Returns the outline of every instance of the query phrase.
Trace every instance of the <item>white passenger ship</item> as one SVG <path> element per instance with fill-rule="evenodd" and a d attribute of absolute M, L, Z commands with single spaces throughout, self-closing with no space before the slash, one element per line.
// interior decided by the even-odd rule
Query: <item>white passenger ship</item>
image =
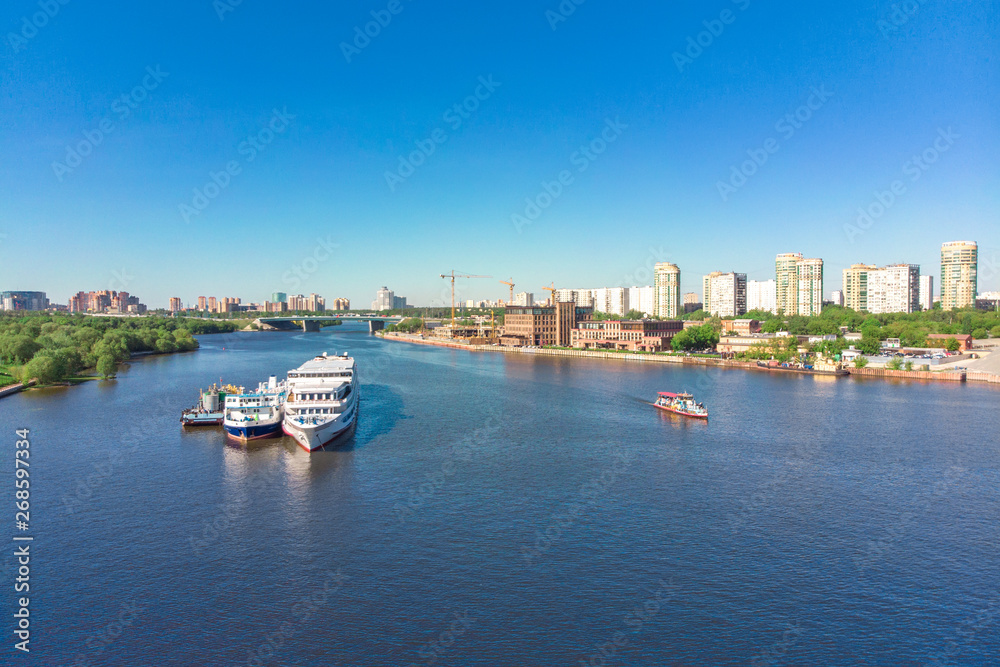
<path fill-rule="evenodd" d="M 316 451 L 355 425 L 358 403 L 358 391 L 356 365 L 354 358 L 346 355 L 330 355 L 325 353 L 288 372 L 288 396 L 284 406 L 283 431 L 294 439 L 307 451 Z"/>

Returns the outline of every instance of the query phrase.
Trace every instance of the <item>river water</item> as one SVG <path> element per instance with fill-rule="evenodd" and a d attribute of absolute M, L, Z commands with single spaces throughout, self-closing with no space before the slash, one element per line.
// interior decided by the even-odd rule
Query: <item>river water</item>
<path fill-rule="evenodd" d="M 31 662 L 40 665 L 609 665 L 796 664 L 841 665 L 995 664 L 1000 651 L 1000 391 L 996 387 L 777 375 L 736 370 L 480 353 L 381 341 L 355 323 L 317 333 L 245 333 L 202 337 L 199 352 L 135 360 L 114 381 L 27 392 L 0 401 L 8 457 L 9 529 L 13 536 L 14 428 L 31 429 Z M 308 454 L 284 437 L 241 447 L 227 444 L 222 429 L 181 430 L 178 415 L 214 380 L 248 385 L 286 371 L 322 351 L 351 353 L 357 359 L 362 390 L 360 421 L 353 437 L 327 452 Z M 690 390 L 712 410 L 708 424 L 660 413 L 648 403 L 662 390 Z M 12 641 L 14 595 L 8 587 L 5 635 Z M 6 573 L 13 587 L 16 561 L 8 555 Z"/>

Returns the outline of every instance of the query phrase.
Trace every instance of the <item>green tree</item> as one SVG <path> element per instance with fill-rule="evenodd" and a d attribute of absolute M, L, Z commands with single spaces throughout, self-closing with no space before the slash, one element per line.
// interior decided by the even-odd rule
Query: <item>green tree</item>
<path fill-rule="evenodd" d="M 903 368 L 907 371 L 912 371 L 914 366 L 913 362 L 909 360 L 905 362 L 905 367 Z"/>
<path fill-rule="evenodd" d="M 171 353 L 176 351 L 178 348 L 171 337 L 164 337 L 162 338 L 158 338 L 156 342 L 156 352 L 163 353 Z"/>
<path fill-rule="evenodd" d="M 895 357 L 887 363 L 886 366 L 889 370 L 901 370 L 903 366 L 903 363 L 901 359 L 897 357 Z"/>
<path fill-rule="evenodd" d="M 105 379 L 113 377 L 116 375 L 118 368 L 118 364 L 114 357 L 110 354 L 105 354 L 100 356 L 96 365 L 96 371 Z"/>
<path fill-rule="evenodd" d="M 996 338 L 1000 338 L 1000 325 L 996 325 L 998 326 L 994 326 L 991 330 L 991 337 Z"/>
<path fill-rule="evenodd" d="M 856 348 L 864 354 L 873 356 L 879 354 L 881 350 L 881 339 L 878 337 L 864 332 L 862 339 L 858 343 Z"/>
<path fill-rule="evenodd" d="M 948 338 L 945 346 L 948 351 L 953 352 L 957 352 L 961 347 L 959 343 L 956 338 Z"/>
<path fill-rule="evenodd" d="M 784 321 L 778 318 L 772 318 L 765 321 L 762 325 L 762 333 L 777 333 L 783 330 L 785 327 Z"/>
<path fill-rule="evenodd" d="M 986 329 L 982 327 L 973 330 L 971 335 L 975 339 L 979 340 L 986 339 L 988 334 Z"/>
<path fill-rule="evenodd" d="M 869 362 L 865 356 L 860 356 L 855 359 L 854 364 L 855 368 L 861 369 L 867 367 Z"/>
<path fill-rule="evenodd" d="M 21 381 L 26 382 L 32 379 L 37 380 L 39 384 L 46 384 L 60 381 L 67 375 L 66 360 L 48 351 L 41 351 L 21 368 Z"/>

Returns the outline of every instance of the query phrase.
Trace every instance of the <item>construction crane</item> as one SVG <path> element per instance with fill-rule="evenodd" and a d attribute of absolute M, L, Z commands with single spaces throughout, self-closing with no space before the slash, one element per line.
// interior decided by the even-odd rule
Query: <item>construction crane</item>
<path fill-rule="evenodd" d="M 515 283 L 513 283 L 513 279 L 511 277 L 510 282 L 506 281 L 498 281 L 502 284 L 508 285 L 510 290 L 510 297 L 507 305 L 512 305 L 514 296 L 514 291 Z"/>
<path fill-rule="evenodd" d="M 555 293 L 556 289 L 554 286 L 554 282 L 552 282 L 550 287 L 543 287 L 543 290 L 551 292 L 551 300 L 553 306 L 555 303 Z"/>
<path fill-rule="evenodd" d="M 451 283 L 451 322 L 452 330 L 454 333 L 455 317 L 455 282 L 456 278 L 493 278 L 491 276 L 460 274 L 453 270 L 448 274 L 440 274 L 441 279 L 450 279 Z"/>

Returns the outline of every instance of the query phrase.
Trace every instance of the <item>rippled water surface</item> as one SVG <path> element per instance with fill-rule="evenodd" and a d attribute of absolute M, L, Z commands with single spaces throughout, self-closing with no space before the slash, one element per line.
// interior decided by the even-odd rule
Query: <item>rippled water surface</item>
<path fill-rule="evenodd" d="M 996 664 L 1000 653 L 1000 390 L 985 386 L 864 381 L 645 364 L 476 353 L 380 341 L 355 324 L 321 332 L 203 336 L 201 351 L 132 362 L 115 381 L 29 392 L 0 400 L 11 481 L 15 426 L 31 428 L 33 665 L 607 665 L 792 664 L 845 665 Z M 347 351 L 357 358 L 362 386 L 360 421 L 353 438 L 311 456 L 284 438 L 243 447 L 227 445 L 221 429 L 181 430 L 178 415 L 213 380 L 249 385 L 325 351 Z M 707 404 L 713 416 L 707 424 L 660 413 L 649 404 L 657 391 L 687 389 Z M 13 558 L 7 557 L 8 582 L 15 576 Z"/>

